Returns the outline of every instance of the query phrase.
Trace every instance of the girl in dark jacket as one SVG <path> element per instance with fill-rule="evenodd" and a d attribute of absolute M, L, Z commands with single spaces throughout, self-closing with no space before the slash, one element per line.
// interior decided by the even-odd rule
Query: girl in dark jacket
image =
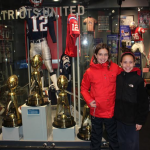
<path fill-rule="evenodd" d="M 122 54 L 121 59 L 121 65 L 123 70 L 122 70 L 121 74 L 117 76 L 116 94 L 115 111 L 114 115 L 117 120 L 117 129 L 118 139 L 120 150 L 139 150 L 139 131 L 144 123 L 146 119 L 146 117 L 148 113 L 148 106 L 149 106 L 148 102 L 148 98 L 144 85 L 144 80 L 139 76 L 137 72 L 139 70 L 136 68 L 134 68 L 135 64 L 135 57 L 133 53 L 129 52 L 126 52 Z"/>
<path fill-rule="evenodd" d="M 113 117 L 114 115 L 115 98 L 116 92 L 116 78 L 119 73 L 121 69 L 118 65 L 110 61 L 109 50 L 109 49 L 106 44 L 98 44 L 96 47 L 93 58 L 91 59 L 90 68 L 87 69 L 83 77 L 81 85 L 81 93 L 83 96 L 87 104 L 90 108 L 91 119 L 92 123 L 91 142 L 90 146 L 91 150 L 100 150 L 101 148 L 101 144 L 103 127 L 103 123 L 104 123 L 106 130 L 108 134 L 109 144 L 110 150 L 119 150 L 118 145 L 117 138 L 116 123 Z"/>

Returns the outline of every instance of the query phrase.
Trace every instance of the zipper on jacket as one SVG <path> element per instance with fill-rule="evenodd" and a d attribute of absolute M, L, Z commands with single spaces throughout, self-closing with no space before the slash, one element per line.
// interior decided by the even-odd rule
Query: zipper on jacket
<path fill-rule="evenodd" d="M 126 73 L 124 71 L 123 76 L 123 83 L 121 96 L 121 101 L 123 97 L 123 88 L 125 84 L 126 77 Z"/>

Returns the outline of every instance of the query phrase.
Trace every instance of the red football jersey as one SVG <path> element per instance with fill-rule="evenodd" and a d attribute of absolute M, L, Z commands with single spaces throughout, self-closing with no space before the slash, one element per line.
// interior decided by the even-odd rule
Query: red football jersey
<path fill-rule="evenodd" d="M 77 57 L 77 51 L 76 40 L 79 35 L 80 35 L 80 30 L 79 32 L 77 18 L 76 19 L 75 15 L 73 15 L 69 14 L 67 20 L 67 30 L 66 45 L 65 54 L 71 57 Z"/>
<path fill-rule="evenodd" d="M 143 41 L 142 34 L 143 33 L 145 33 L 145 30 L 143 28 L 139 27 L 138 27 L 133 30 L 131 30 L 131 35 L 135 42 L 136 41 Z"/>

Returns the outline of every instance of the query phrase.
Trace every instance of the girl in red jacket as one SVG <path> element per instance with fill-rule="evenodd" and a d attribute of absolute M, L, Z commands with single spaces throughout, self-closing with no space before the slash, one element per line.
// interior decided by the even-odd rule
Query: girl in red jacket
<path fill-rule="evenodd" d="M 116 133 L 116 122 L 114 119 L 114 109 L 116 93 L 116 78 L 120 71 L 121 70 L 119 66 L 110 60 L 109 49 L 106 44 L 98 44 L 96 47 L 94 54 L 92 60 L 91 58 L 90 66 L 86 71 L 83 77 L 81 85 L 81 93 L 83 96 L 87 104 L 90 108 L 91 119 L 92 123 L 91 142 L 91 150 L 99 150 L 101 149 L 101 145 L 103 126 L 103 122 L 104 124 L 107 132 L 109 143 L 110 150 L 119 150 Z"/>

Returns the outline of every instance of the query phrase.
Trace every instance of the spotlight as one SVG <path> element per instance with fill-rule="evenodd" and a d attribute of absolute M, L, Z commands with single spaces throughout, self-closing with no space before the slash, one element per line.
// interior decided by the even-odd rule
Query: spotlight
<path fill-rule="evenodd" d="M 83 45 L 87 45 L 88 44 L 87 39 L 84 39 L 83 41 Z"/>
<path fill-rule="evenodd" d="M 73 0 L 72 3 L 77 3 L 77 0 Z"/>
<path fill-rule="evenodd" d="M 115 10 L 112 10 L 112 13 L 115 13 Z"/>

